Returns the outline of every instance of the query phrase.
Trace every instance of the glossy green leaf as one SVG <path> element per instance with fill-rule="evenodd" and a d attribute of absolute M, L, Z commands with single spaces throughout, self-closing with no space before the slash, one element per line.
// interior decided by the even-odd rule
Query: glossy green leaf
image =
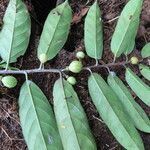
<path fill-rule="evenodd" d="M 56 150 L 63 150 L 62 144 L 61 142 L 56 123 L 52 109 L 47 99 L 41 90 L 34 83 L 30 81 L 26 81 L 21 88 L 19 99 L 19 114 L 24 137 L 27 144 L 29 150 L 51 150 L 49 149 Z"/>
<path fill-rule="evenodd" d="M 10 0 L 6 11 L 4 16 L 3 23 L 4 21 L 3 27 L 0 33 L 0 55 L 5 62 L 9 63 L 16 62 L 18 57 L 19 57 L 24 54 L 27 48 L 29 41 L 31 29 L 31 25 L 30 18 L 28 11 L 25 5 L 22 1 L 23 0 Z"/>
<path fill-rule="evenodd" d="M 84 35 L 85 45 L 86 51 L 89 57 L 97 59 L 101 59 L 103 50 L 103 33 L 102 26 L 101 13 L 99 7 L 97 3 L 97 1 L 90 7 L 92 8 L 90 8 L 85 20 Z"/>
<path fill-rule="evenodd" d="M 55 83 L 53 92 L 54 100 L 54 110 L 58 127 L 60 135 L 62 140 L 63 146 L 65 150 L 95 150 L 97 149 L 91 133 L 85 113 L 81 105 L 77 95 L 73 88 L 68 82 L 64 80 L 58 79 Z"/>
<path fill-rule="evenodd" d="M 141 73 L 144 77 L 145 78 L 150 81 L 150 67 L 146 66 L 147 65 L 140 64 L 139 67 Z"/>
<path fill-rule="evenodd" d="M 128 116 L 127 116 L 122 104 L 116 95 L 112 90 L 106 83 L 98 74 L 94 73 L 89 77 L 88 83 L 89 91 L 93 102 L 97 109 L 100 114 L 101 117 L 108 127 L 112 133 L 118 141 L 124 148 L 132 150 L 144 150 L 144 147 L 141 139 L 139 134 L 132 123 L 132 121 L 131 123 Z"/>
<path fill-rule="evenodd" d="M 140 17 L 140 15 L 142 7 L 143 0 L 130 0 L 126 5 L 123 10 L 120 16 L 114 33 L 112 38 L 111 45 L 111 49 L 115 57 L 119 57 L 122 53 L 128 54 L 129 53 L 133 50 L 135 42 L 135 39 L 139 25 Z"/>
<path fill-rule="evenodd" d="M 150 43 L 147 43 L 143 48 L 141 54 L 143 58 L 150 57 Z"/>
<path fill-rule="evenodd" d="M 131 88 L 135 93 L 143 102 L 149 106 L 150 106 L 150 87 L 143 82 L 131 69 L 127 68 L 126 70 L 126 74 L 125 77 L 127 82 Z"/>
<path fill-rule="evenodd" d="M 40 42 L 38 48 L 38 58 L 39 58 L 41 54 L 46 54 L 49 60 L 53 58 L 54 58 L 61 49 L 65 43 L 67 39 L 69 32 L 71 22 L 72 18 L 72 12 L 70 7 L 68 3 L 68 1 L 67 1 L 62 4 L 57 6 L 56 8 L 52 10 L 48 16 L 46 21 L 44 27 L 40 40 Z"/>
<path fill-rule="evenodd" d="M 131 118 L 134 124 L 139 130 L 150 133 L 150 121 L 148 117 L 144 111 L 140 106 L 139 104 L 135 102 L 131 94 L 128 89 L 123 83 L 116 75 L 110 74 L 108 77 L 108 82 L 111 87 L 116 94 L 123 105 L 125 109 L 128 113 L 128 114 Z"/>

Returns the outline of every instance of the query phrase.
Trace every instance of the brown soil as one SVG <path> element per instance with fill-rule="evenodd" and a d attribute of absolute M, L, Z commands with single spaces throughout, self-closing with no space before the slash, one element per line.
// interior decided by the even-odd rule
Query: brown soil
<path fill-rule="evenodd" d="M 21 86 L 24 81 L 24 76 L 17 76 L 19 83 L 17 88 L 10 90 L 1 86 L 0 89 L 0 127 L 1 125 L 0 134 L 0 144 L 2 150 L 23 150 L 28 149 L 24 141 L 21 130 L 18 115 L 18 106 L 17 104 L 19 92 Z M 105 124 L 98 120 L 100 117 L 93 104 L 92 103 L 88 92 L 87 83 L 88 72 L 83 71 L 80 75 L 75 75 L 79 83 L 75 86 L 75 90 L 76 90 L 87 115 L 91 129 L 97 143 L 98 150 L 116 150 L 123 149 L 114 138 L 108 129 Z M 56 58 L 46 64 L 46 68 L 63 68 L 69 64 L 74 58 L 75 52 L 81 49 L 84 50 L 83 37 L 83 30 L 84 16 L 87 10 L 87 6 L 90 6 L 93 2 L 93 0 L 89 0 L 89 2 L 86 6 L 86 0 L 72 0 L 71 5 L 74 15 L 74 21 L 72 25 L 70 34 L 67 42 L 62 50 Z M 29 47 L 24 57 L 20 58 L 14 66 L 23 69 L 29 69 L 38 68 L 39 62 L 36 56 L 36 51 L 43 24 L 47 15 L 52 8 L 55 7 L 56 1 L 50 0 L 25 0 L 26 3 L 31 14 L 32 22 L 32 34 Z M 99 4 L 102 11 L 102 16 L 104 24 L 104 52 L 103 59 L 105 63 L 112 62 L 113 58 L 110 49 L 110 41 L 116 24 L 116 20 L 108 22 L 119 15 L 127 0 L 99 0 Z M 141 48 L 146 44 L 144 43 L 150 42 L 150 0 L 144 0 L 143 11 L 142 10 L 141 22 L 140 26 L 136 40 L 136 47 L 134 52 L 130 56 L 130 57 L 134 55 L 140 57 L 140 52 Z M 43 91 L 50 100 L 52 104 L 52 91 L 53 85 L 57 78 L 58 78 L 56 74 L 37 74 L 35 75 L 30 75 L 30 79 L 34 81 Z M 141 133 L 144 143 L 146 150 L 150 150 L 150 134 Z M 7 5 L 8 0 L 0 0 L 0 21 L 1 21 Z M 119 75 L 122 80 L 124 80 L 124 68 L 118 67 L 114 67 L 110 69 L 112 69 Z M 150 116 L 150 109 L 140 101 L 136 98 L 137 102 L 142 106 L 146 113 Z M 87 57 L 84 61 L 84 65 L 90 65 L 94 64 L 94 60 L 92 60 Z M 105 79 L 108 73 L 106 69 L 97 70 Z M 139 73 L 139 72 L 136 66 L 131 68 L 142 78 Z M 121 58 L 117 61 L 123 60 L 125 58 Z"/>

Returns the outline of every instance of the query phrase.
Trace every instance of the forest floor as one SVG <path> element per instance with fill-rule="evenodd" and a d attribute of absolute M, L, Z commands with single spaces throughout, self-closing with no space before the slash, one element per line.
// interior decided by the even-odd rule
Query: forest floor
<path fill-rule="evenodd" d="M 0 87 L 0 149 L 5 150 L 23 150 L 28 149 L 23 138 L 18 115 L 18 99 L 20 88 L 22 84 L 25 80 L 23 76 L 19 75 L 17 78 L 19 82 L 16 88 L 10 90 L 1 86 Z M 83 31 L 84 33 L 84 19 L 89 7 L 93 2 L 95 0 L 89 0 L 88 4 L 86 0 L 71 0 L 70 4 L 73 10 L 73 20 L 70 33 L 67 42 L 61 51 L 54 60 L 47 62 L 45 66 L 47 68 L 63 68 L 69 64 L 75 57 L 75 53 L 79 50 L 84 50 Z M 81 101 L 81 103 L 87 115 L 89 123 L 97 144 L 98 150 L 119 150 L 123 149 L 114 138 L 104 123 L 99 120 L 100 117 L 94 106 L 91 101 L 91 99 L 88 92 L 87 81 L 89 73 L 83 70 L 80 74 L 75 76 L 78 82 L 75 89 Z M 25 0 L 31 15 L 32 21 L 32 34 L 29 47 L 24 57 L 19 58 L 17 63 L 12 65 L 21 69 L 33 69 L 39 67 L 39 63 L 36 52 L 38 43 L 45 19 L 50 10 L 55 7 L 56 1 L 54 0 Z M 105 63 L 113 62 L 113 56 L 110 50 L 110 41 L 116 25 L 117 19 L 113 19 L 119 16 L 123 8 L 127 2 L 127 0 L 98 0 L 101 9 L 103 22 L 104 32 L 104 52 L 103 59 Z M 144 1 L 139 30 L 136 39 L 136 44 L 135 49 L 129 57 L 134 56 L 141 57 L 140 52 L 143 46 L 148 42 L 150 42 L 150 0 L 144 0 Z M 52 104 L 52 90 L 54 83 L 58 77 L 56 74 L 36 74 L 28 76 L 32 80 L 40 87 Z M 150 150 L 150 134 L 140 133 L 144 142 L 145 148 L 146 150 Z M 8 3 L 8 0 L 0 0 L 0 20 L 1 22 Z M 111 70 L 115 71 L 124 82 L 124 75 L 125 69 L 119 66 L 111 67 Z M 133 92 L 133 96 L 135 96 L 135 100 L 142 106 L 146 113 L 150 116 L 150 109 L 140 101 Z M 103 68 L 95 71 L 99 72 L 106 80 L 108 74 L 107 70 Z M 85 66 L 94 64 L 94 60 L 90 60 L 87 56 L 83 62 Z M 142 78 L 136 65 L 131 68 Z M 124 59 L 123 56 L 116 61 L 120 61 Z"/>

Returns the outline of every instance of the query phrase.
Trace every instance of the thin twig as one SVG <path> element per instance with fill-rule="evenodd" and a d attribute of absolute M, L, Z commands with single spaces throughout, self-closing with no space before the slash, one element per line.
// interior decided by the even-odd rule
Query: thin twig
<path fill-rule="evenodd" d="M 58 69 L 40 69 L 42 70 L 38 69 L 34 69 L 32 70 L 0 70 L 0 74 L 25 74 L 25 72 L 28 74 L 41 73 L 51 73 L 49 72 L 55 73 L 59 73 L 62 71 Z"/>
<path fill-rule="evenodd" d="M 61 73 L 67 71 L 66 69 L 33 69 L 29 70 L 0 70 L 0 74 L 23 74 L 27 73 L 27 74 L 42 73 Z M 108 69 L 109 67 L 116 66 L 124 66 L 130 62 L 120 62 L 118 63 L 112 63 L 104 64 L 100 65 L 100 64 L 92 66 L 84 67 L 83 70 L 88 70 L 94 68 L 106 68 Z"/>
<path fill-rule="evenodd" d="M 91 66 L 83 68 L 83 69 L 88 70 L 86 69 L 99 68 L 108 68 L 114 66 L 123 66 L 129 63 L 130 62 L 120 62 L 118 63 L 111 63 L 99 65 L 95 66 Z"/>

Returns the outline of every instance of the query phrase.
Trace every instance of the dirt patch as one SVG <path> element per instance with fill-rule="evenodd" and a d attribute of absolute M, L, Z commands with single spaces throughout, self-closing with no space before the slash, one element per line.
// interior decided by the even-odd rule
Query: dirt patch
<path fill-rule="evenodd" d="M 10 90 L 0 86 L 0 115 L 1 119 L 0 121 L 1 129 L 0 133 L 1 143 L 1 150 L 23 150 L 27 149 L 25 142 L 24 142 L 19 122 L 18 113 L 18 106 L 17 104 L 19 92 L 21 86 L 24 81 L 24 76 L 17 76 L 19 83 L 16 89 Z M 91 129 L 97 143 L 98 150 L 108 150 L 117 149 L 115 150 L 123 149 L 114 138 L 104 123 L 97 118 L 101 118 L 100 117 L 94 106 L 91 101 L 88 91 L 87 82 L 88 76 L 87 72 L 83 71 L 80 75 L 76 75 L 78 83 L 75 88 L 81 101 L 83 107 L 87 115 Z M 20 58 L 14 66 L 23 69 L 30 69 L 39 67 L 39 62 L 36 56 L 36 51 L 43 24 L 47 15 L 51 9 L 56 5 L 56 1 L 50 0 L 25 0 L 31 14 L 32 22 L 32 34 L 29 47 L 24 57 Z M 117 19 L 113 20 L 119 15 L 127 0 L 99 0 L 99 4 L 102 12 L 102 16 L 104 24 L 104 52 L 103 59 L 105 63 L 113 62 L 113 57 L 110 48 L 110 41 L 115 28 L 116 23 Z M 79 50 L 84 50 L 83 38 L 84 16 L 80 18 L 78 22 L 72 24 L 71 31 L 67 42 L 62 50 L 56 58 L 46 64 L 45 68 L 63 68 L 69 64 L 74 58 L 75 52 Z M 144 43 L 150 42 L 150 0 L 144 0 L 143 9 L 141 17 L 141 22 L 140 26 L 136 40 L 136 47 L 134 52 L 129 56 L 135 55 L 141 58 L 140 53 L 141 48 L 146 44 Z M 43 91 L 50 100 L 52 104 L 52 91 L 53 85 L 57 78 L 58 78 L 56 74 L 45 74 L 41 75 L 37 74 L 38 75 L 30 75 L 30 79 L 34 81 Z M 80 15 L 82 11 L 93 3 L 93 0 L 89 0 L 88 5 L 86 0 L 72 0 L 71 5 L 74 15 L 76 14 Z M 145 145 L 145 149 L 150 150 L 150 134 L 141 133 Z M 1 21 L 7 5 L 8 0 L 0 0 L 0 21 Z M 117 67 L 113 67 L 112 70 L 116 71 L 120 78 L 124 81 L 124 68 Z M 136 98 L 137 102 L 143 107 L 146 113 L 150 116 L 150 109 L 140 101 Z M 95 71 L 99 72 L 104 78 L 106 78 L 108 74 L 106 69 L 100 69 Z M 90 65 L 94 64 L 94 60 L 92 60 L 86 57 L 83 63 L 86 65 Z M 136 66 L 131 68 L 136 72 L 139 73 L 139 72 Z M 117 60 L 118 61 L 125 59 L 123 57 Z"/>

